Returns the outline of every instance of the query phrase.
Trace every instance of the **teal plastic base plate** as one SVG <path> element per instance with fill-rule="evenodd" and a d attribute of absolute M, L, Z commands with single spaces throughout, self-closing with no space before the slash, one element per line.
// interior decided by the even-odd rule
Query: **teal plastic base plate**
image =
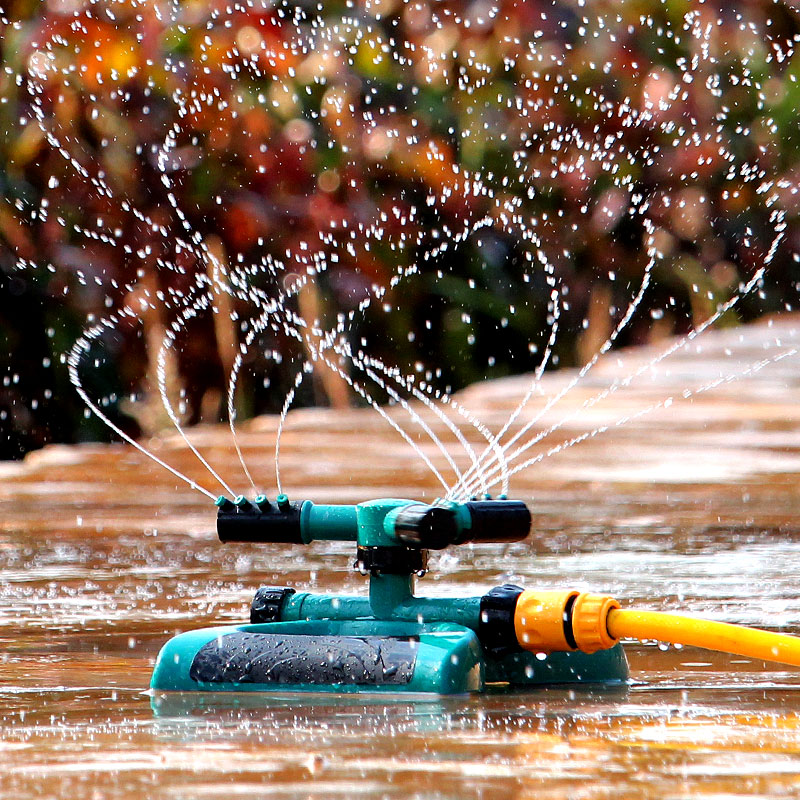
<path fill-rule="evenodd" d="M 627 662 L 621 646 L 589 655 L 579 652 L 540 654 L 522 652 L 495 659 L 486 656 L 473 629 L 451 623 L 420 624 L 404 622 L 365 620 L 342 621 L 314 620 L 207 628 L 180 634 L 166 643 L 158 657 L 150 685 L 157 692 L 255 692 L 276 693 L 309 692 L 411 694 L 461 694 L 484 691 L 488 685 L 505 683 L 516 686 L 588 683 L 619 684 L 628 680 Z"/>

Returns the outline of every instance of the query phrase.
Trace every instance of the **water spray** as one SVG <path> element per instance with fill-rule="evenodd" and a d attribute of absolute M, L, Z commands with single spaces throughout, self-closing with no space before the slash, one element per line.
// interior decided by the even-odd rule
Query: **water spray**
<path fill-rule="evenodd" d="M 180 634 L 163 646 L 150 685 L 157 691 L 364 692 L 461 694 L 482 691 L 499 684 L 516 687 L 556 684 L 623 684 L 629 672 L 620 639 L 660 640 L 800 666 L 800 637 L 670 614 L 624 609 L 610 596 L 572 590 L 540 591 L 508 584 L 491 589 L 483 596 L 435 598 L 414 595 L 414 581 L 428 570 L 428 551 L 472 543 L 512 543 L 528 537 L 532 514 L 523 502 L 485 497 L 461 503 L 443 500 L 428 504 L 402 499 L 380 499 L 353 505 L 321 505 L 308 501 L 291 501 L 282 493 L 272 502 L 265 495 L 217 499 L 217 531 L 221 541 L 305 546 L 315 541 L 351 541 L 356 543 L 355 569 L 370 579 L 368 596 L 311 594 L 288 587 L 262 587 L 254 594 L 249 624 L 212 627 Z"/>

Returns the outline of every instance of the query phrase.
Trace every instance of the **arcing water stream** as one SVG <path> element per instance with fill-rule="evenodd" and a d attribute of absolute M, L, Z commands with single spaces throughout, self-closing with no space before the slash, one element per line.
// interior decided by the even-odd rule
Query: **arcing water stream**
<path fill-rule="evenodd" d="M 37 28 L 10 22 L 26 53 L 16 80 L 28 117 L 22 121 L 51 153 L 52 189 L 67 179 L 106 212 L 75 219 L 43 197 L 34 209 L 19 200 L 16 209 L 34 225 L 54 227 L 68 241 L 99 248 L 121 268 L 92 270 L 109 311 L 89 313 L 89 325 L 68 355 L 70 378 L 88 407 L 120 436 L 133 440 L 116 419 L 119 396 L 92 397 L 84 381 L 107 362 L 102 348 L 141 324 L 150 352 L 149 392 L 134 391 L 127 405 L 131 414 L 157 390 L 164 410 L 182 437 L 190 402 L 174 368 L 198 319 L 227 314 L 236 325 L 208 340 L 229 372 L 224 392 L 234 446 L 248 487 L 269 490 L 266 474 L 253 475 L 236 440 L 237 386 L 243 374 L 263 374 L 262 359 L 291 362 L 283 417 L 313 374 L 373 407 L 437 477 L 447 498 L 462 498 L 484 490 L 508 492 L 511 476 L 578 442 L 556 438 L 566 419 L 539 431 L 536 416 L 515 427 L 547 367 L 561 358 L 560 339 L 586 328 L 583 366 L 563 395 L 585 381 L 598 359 L 645 317 L 674 320 L 680 303 L 692 304 L 692 328 L 648 365 L 600 391 L 587 407 L 636 380 L 719 321 L 732 319 L 779 291 L 779 307 L 792 305 L 794 180 L 779 143 L 796 82 L 794 53 L 800 25 L 789 7 L 769 16 L 751 3 L 716 16 L 707 5 L 680 13 L 663 3 L 634 19 L 626 3 L 590 10 L 581 3 L 523 14 L 497 5 L 367 3 L 333 8 L 247 3 L 209 7 L 89 4 L 56 10 Z M 461 285 L 472 252 L 480 258 L 477 271 L 449 302 L 461 316 L 462 360 L 474 360 L 489 345 L 488 367 L 509 355 L 491 348 L 517 315 L 541 309 L 546 323 L 518 330 L 535 367 L 528 392 L 495 432 L 451 399 L 440 365 L 391 363 L 393 316 L 403 314 L 404 299 Z M 236 215 L 220 249 L 209 230 L 248 191 L 274 218 L 257 238 Z M 225 158 L 240 164 L 225 196 L 200 197 L 196 184 L 220 156 L 215 135 L 228 142 Z M 488 300 L 499 244 L 521 283 L 510 299 L 500 283 L 491 304 L 500 326 L 471 321 Z M 96 129 L 89 153 L 60 110 L 69 97 L 79 103 Z M 281 182 L 290 152 L 309 163 L 317 183 L 290 187 Z M 446 423 L 457 443 L 444 445 L 408 400 L 420 402 Z M 582 260 L 609 291 L 573 300 Z M 616 248 L 633 235 L 633 257 L 620 250 L 606 259 L 591 247 L 597 236 Z M 215 485 L 200 491 L 236 493 L 199 451 L 194 451 Z M 119 122 L 139 112 L 150 137 L 146 145 Z M 443 321 L 430 315 L 419 328 L 399 326 L 409 344 Z M 418 438 L 430 439 L 447 462 L 443 473 L 420 448 Z M 431 113 L 432 93 L 454 117 L 449 127 Z M 115 166 L 122 156 L 140 178 L 158 178 L 138 186 Z M 303 221 L 324 200 L 329 213 L 310 226 Z M 486 440 L 476 452 L 462 431 L 473 428 Z M 123 233 L 129 227 L 147 234 L 139 249 Z M 794 355 L 777 340 L 767 359 Z M 386 401 L 405 408 L 407 416 L 385 415 Z M 43 268 L 21 253 L 18 270 Z M 367 263 L 377 258 L 384 267 L 366 280 Z M 276 483 L 280 487 L 280 428 L 276 448 Z M 348 279 L 352 288 L 344 294 L 329 291 Z M 93 39 L 95 55 L 87 60 L 83 42 Z M 297 235 L 273 224 L 283 216 Z M 706 391 L 703 381 L 686 391 Z"/>
<path fill-rule="evenodd" d="M 142 452 L 118 448 L 49 449 L 5 470 L 0 618 L 5 630 L 0 796 L 189 796 L 560 797 L 794 796 L 799 770 L 795 671 L 719 656 L 645 646 L 631 650 L 633 673 L 647 683 L 617 695 L 559 691 L 421 704 L 202 706 L 152 708 L 144 688 L 159 644 L 177 628 L 241 619 L 254 584 L 269 581 L 356 592 L 360 580 L 335 544 L 302 555 L 212 544 L 209 497 L 247 489 L 356 502 L 371 496 L 451 497 L 508 490 L 532 503 L 536 532 L 526 544 L 441 557 L 435 592 L 448 593 L 510 580 L 539 585 L 586 584 L 661 608 L 677 600 L 691 612 L 761 626 L 796 629 L 796 437 L 797 335 L 793 318 L 753 328 L 713 329 L 796 304 L 797 205 L 793 152 L 800 25 L 791 5 L 605 4 L 382 3 L 340 4 L 53 3 L 32 19 L 4 10 L 5 105 L 22 113 L 9 122 L 9 175 L 29 178 L 32 191 L 10 187 L 0 224 L 6 242 L 15 229 L 13 268 L 21 281 L 43 278 L 79 300 L 84 330 L 63 358 L 85 404 Z M 187 428 L 205 399 L 192 397 L 191 366 L 227 374 L 217 393 L 231 426 Z M 312 382 L 371 409 L 287 413 Z M 530 373 L 452 393 L 459 367 L 441 356 L 493 378 L 498 363 Z M 243 394 L 276 393 L 281 414 L 238 426 Z M 124 420 L 154 415 L 152 397 L 178 433 L 139 441 Z M 109 362 L 123 372 L 128 358 L 144 362 L 118 387 L 95 391 Z M 653 345 L 618 357 L 612 347 L 649 336 Z M 569 357 L 564 339 L 574 344 L 576 370 L 548 373 Z M 149 471 L 142 453 L 172 471 Z"/>

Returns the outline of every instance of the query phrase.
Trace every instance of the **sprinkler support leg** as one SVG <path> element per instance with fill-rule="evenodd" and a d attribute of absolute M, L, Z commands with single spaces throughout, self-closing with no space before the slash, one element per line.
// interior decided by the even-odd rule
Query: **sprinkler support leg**
<path fill-rule="evenodd" d="M 373 617 L 377 619 L 389 619 L 396 618 L 395 611 L 399 606 L 412 600 L 413 596 L 413 576 L 407 575 L 394 575 L 372 574 L 369 580 L 369 604 L 371 608 Z"/>

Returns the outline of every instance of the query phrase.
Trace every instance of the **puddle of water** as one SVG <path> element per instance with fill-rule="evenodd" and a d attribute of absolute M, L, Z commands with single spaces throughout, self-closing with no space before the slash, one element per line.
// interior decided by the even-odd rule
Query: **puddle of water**
<path fill-rule="evenodd" d="M 178 630 L 243 620 L 254 588 L 267 582 L 337 592 L 364 592 L 364 580 L 352 571 L 350 546 L 336 543 L 308 548 L 224 546 L 214 541 L 214 511 L 122 447 L 75 447 L 53 461 L 46 452 L 16 467 L 3 486 L 0 558 L 0 797 L 204 798 L 243 797 L 489 798 L 794 797 L 800 774 L 800 671 L 689 648 L 663 650 L 654 643 L 627 646 L 634 684 L 622 690 L 549 689 L 461 698 L 414 699 L 221 696 L 156 699 L 144 694 L 159 646 Z M 800 549 L 798 473 L 765 471 L 751 454 L 778 451 L 798 435 L 797 423 L 782 410 L 793 401 L 795 378 L 771 396 L 771 415 L 759 406 L 759 421 L 750 420 L 748 392 L 717 432 L 738 455 L 738 473 L 715 482 L 597 479 L 619 446 L 630 465 L 652 457 L 661 441 L 671 463 L 686 449 L 686 474 L 707 475 L 701 463 L 706 434 L 682 411 L 655 418 L 649 431 L 621 429 L 608 441 L 581 444 L 580 458 L 567 454 L 545 463 L 521 493 L 535 513 L 531 539 L 502 548 L 482 544 L 440 554 L 418 589 L 426 594 L 474 594 L 511 579 L 528 586 L 594 588 L 655 609 L 680 609 L 717 619 L 791 630 L 800 628 L 800 604 L 794 568 Z M 384 474 L 371 474 L 361 461 L 361 436 L 374 448 L 390 447 L 390 432 L 359 431 L 358 414 L 308 413 L 293 442 L 301 455 L 315 452 L 318 428 L 323 426 L 332 446 L 315 455 L 326 471 L 352 476 L 339 498 L 329 486 L 324 499 L 370 498 L 384 490 Z M 243 440 L 255 451 L 271 437 L 270 425 L 244 432 Z M 311 485 L 303 457 L 285 475 L 293 486 Z M 434 483 L 411 484 L 397 471 L 411 497 L 436 492 Z M 190 454 L 176 447 L 172 452 L 181 469 L 192 470 Z M 225 429 L 204 428 L 205 441 L 224 440 Z M 497 403 L 495 385 L 487 384 L 486 403 Z M 235 468 L 230 451 L 220 468 Z M 480 407 L 481 387 L 469 391 Z M 760 328 L 749 329 L 756 349 Z"/>

